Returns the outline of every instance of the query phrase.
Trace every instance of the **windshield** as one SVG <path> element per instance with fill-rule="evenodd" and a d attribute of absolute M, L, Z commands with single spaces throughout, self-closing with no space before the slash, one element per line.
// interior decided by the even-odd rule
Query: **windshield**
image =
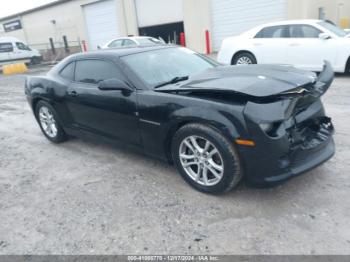
<path fill-rule="evenodd" d="M 320 22 L 318 24 L 330 31 L 339 37 L 344 37 L 348 34 L 345 31 L 338 27 L 328 22 L 324 21 Z"/>
<path fill-rule="evenodd" d="M 186 48 L 164 48 L 166 49 L 161 49 L 144 52 L 130 55 L 122 57 L 122 60 L 150 87 L 154 87 L 158 85 L 171 80 L 177 77 L 189 76 L 217 66 L 217 63 Z"/>

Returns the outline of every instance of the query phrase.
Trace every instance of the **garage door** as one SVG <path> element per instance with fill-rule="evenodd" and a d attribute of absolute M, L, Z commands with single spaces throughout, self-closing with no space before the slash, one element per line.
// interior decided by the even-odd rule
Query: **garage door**
<path fill-rule="evenodd" d="M 88 35 L 88 44 L 89 48 L 93 50 L 97 49 L 97 45 L 102 45 L 114 38 L 119 37 L 119 30 L 117 16 L 117 7 L 116 0 L 108 0 L 104 1 L 101 1 L 83 6 L 84 13 L 86 26 Z"/>
<path fill-rule="evenodd" d="M 212 0 L 212 30 L 213 44 L 214 51 L 218 51 L 221 45 L 222 40 L 227 37 L 237 35 L 258 25 L 269 22 L 287 19 L 287 0 Z"/>
<path fill-rule="evenodd" d="M 185 0 L 135 0 L 138 23 L 138 27 L 146 27 L 163 24 L 173 23 L 183 21 L 183 1 L 187 1 Z"/>

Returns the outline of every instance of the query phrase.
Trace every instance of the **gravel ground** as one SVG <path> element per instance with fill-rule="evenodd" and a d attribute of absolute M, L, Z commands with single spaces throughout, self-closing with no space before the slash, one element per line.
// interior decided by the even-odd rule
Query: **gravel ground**
<path fill-rule="evenodd" d="M 350 139 L 348 133 L 350 125 L 350 76 L 337 76 L 334 84 L 324 98 L 328 115 L 332 117 L 337 131 L 335 136 L 337 151 L 336 156 L 324 165 L 279 187 L 268 189 L 255 189 L 240 185 L 238 189 L 226 195 L 217 197 L 203 194 L 191 189 L 170 165 L 136 153 L 96 142 L 73 139 L 61 145 L 55 145 L 46 140 L 34 119 L 23 94 L 24 75 L 0 76 L 0 254 L 200 254 L 350 254 L 350 229 L 349 225 L 350 209 Z M 30 70 L 29 74 L 40 74 L 45 72 L 46 68 Z"/>

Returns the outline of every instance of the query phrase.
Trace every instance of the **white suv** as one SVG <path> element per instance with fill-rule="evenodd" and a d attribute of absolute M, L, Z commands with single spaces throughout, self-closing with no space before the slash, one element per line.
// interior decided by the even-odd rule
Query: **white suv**
<path fill-rule="evenodd" d="M 329 22 L 321 20 L 290 20 L 262 25 L 248 31 L 238 36 L 225 39 L 222 44 L 221 49 L 218 55 L 218 61 L 225 64 L 230 64 L 234 65 L 239 64 L 290 64 L 303 69 L 315 71 L 321 71 L 325 59 L 332 63 L 335 72 L 345 72 L 350 71 L 350 39 L 345 31 Z"/>

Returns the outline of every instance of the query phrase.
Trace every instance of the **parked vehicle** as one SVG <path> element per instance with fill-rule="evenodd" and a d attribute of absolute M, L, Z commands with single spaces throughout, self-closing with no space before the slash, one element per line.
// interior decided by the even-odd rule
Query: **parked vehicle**
<path fill-rule="evenodd" d="M 142 47 L 107 50 L 73 55 L 65 59 L 53 68 L 46 76 L 28 77 L 25 84 L 25 94 L 43 133 L 49 140 L 55 143 L 63 142 L 70 136 L 92 135 L 113 143 L 122 143 L 146 153 L 173 162 L 184 179 L 196 189 L 209 193 L 219 193 L 228 191 L 237 185 L 243 176 L 252 184 L 273 184 L 286 180 L 313 168 L 331 158 L 334 153 L 333 128 L 330 118 L 326 117 L 320 97 L 324 94 L 332 83 L 334 74 L 328 61 L 319 77 L 314 73 L 287 66 L 267 65 L 256 65 L 241 67 L 222 66 L 208 58 L 185 48 L 165 45 L 164 46 Z"/>
<path fill-rule="evenodd" d="M 0 64 L 4 64 L 18 61 L 28 63 L 35 64 L 39 63 L 42 59 L 42 57 L 38 50 L 32 49 L 30 48 L 21 41 L 18 39 L 14 37 L 0 37 Z"/>
<path fill-rule="evenodd" d="M 142 36 L 136 36 L 132 37 L 122 37 L 114 39 L 110 41 L 101 47 L 98 48 L 101 49 L 105 49 L 112 48 L 125 47 L 142 46 L 146 46 L 164 44 L 164 41 L 152 37 Z"/>
<path fill-rule="evenodd" d="M 238 36 L 225 39 L 222 44 L 221 49 L 218 55 L 218 61 L 225 64 L 230 64 L 234 65 L 239 64 L 291 64 L 299 68 L 318 72 L 322 70 L 324 60 L 330 61 L 335 71 L 343 73 L 350 71 L 350 40 L 347 36 L 346 32 L 338 27 L 326 21 L 318 20 L 292 20 L 261 25 Z"/>

